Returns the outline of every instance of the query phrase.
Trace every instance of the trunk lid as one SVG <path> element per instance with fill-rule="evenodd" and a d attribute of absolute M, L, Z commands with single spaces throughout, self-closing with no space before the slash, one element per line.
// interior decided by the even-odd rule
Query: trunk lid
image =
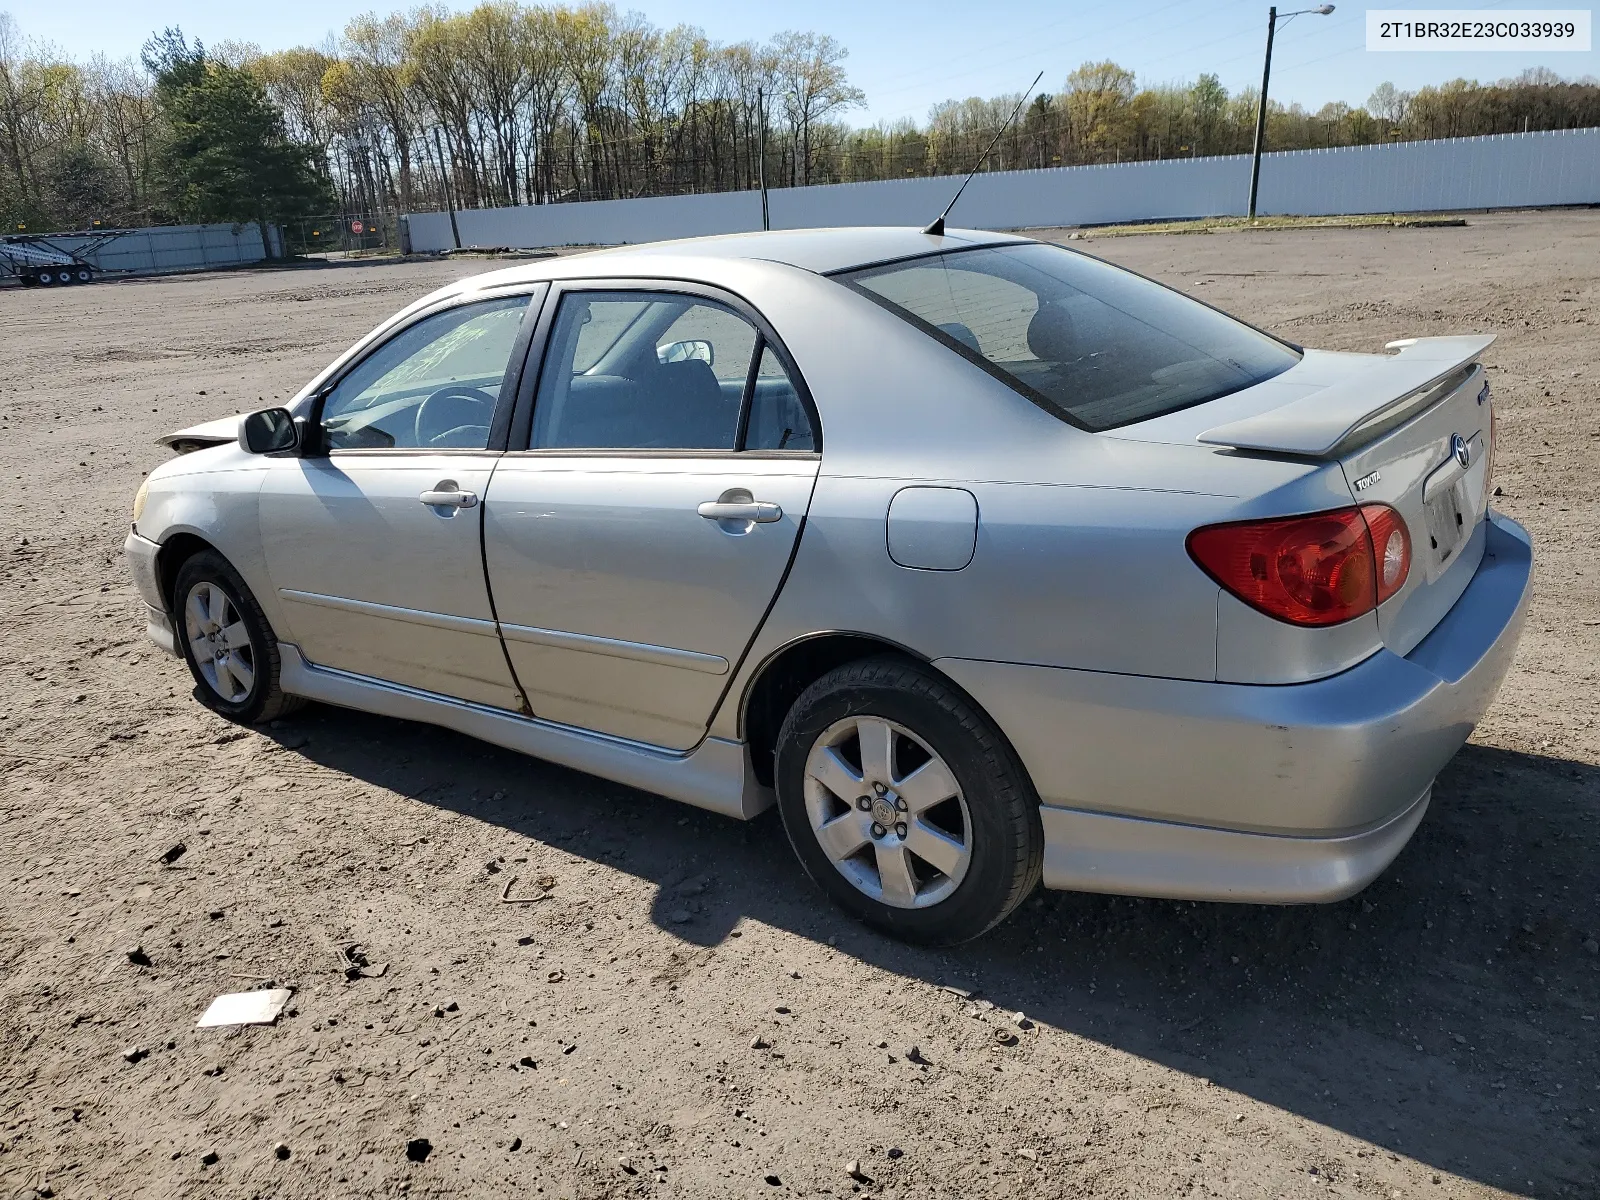
<path fill-rule="evenodd" d="M 1407 655 L 1454 605 L 1477 571 L 1484 552 L 1492 435 L 1489 389 L 1482 367 L 1475 364 L 1450 374 L 1434 391 L 1440 394 L 1396 427 L 1342 455 L 1339 461 L 1357 503 L 1385 503 L 1400 513 L 1411 539 L 1411 568 L 1403 588 L 1378 609 L 1380 633 L 1389 649 Z"/>
<path fill-rule="evenodd" d="M 1409 339 L 1389 344 L 1392 355 L 1360 355 L 1307 351 L 1303 363 L 1259 386 L 1196 409 L 1116 431 L 1118 435 L 1162 440 L 1192 439 L 1204 444 L 1269 456 L 1339 463 L 1354 503 L 1384 503 L 1399 512 L 1410 534 L 1412 562 L 1404 587 L 1377 610 L 1383 644 L 1397 654 L 1408 654 L 1452 607 L 1476 572 L 1483 555 L 1493 434 L 1489 388 L 1477 358 L 1494 339 L 1487 335 Z"/>

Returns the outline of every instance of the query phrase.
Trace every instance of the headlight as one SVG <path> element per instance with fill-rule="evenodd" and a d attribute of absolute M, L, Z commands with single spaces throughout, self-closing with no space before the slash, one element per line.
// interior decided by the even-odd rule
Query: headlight
<path fill-rule="evenodd" d="M 148 488 L 148 480 L 142 482 L 136 492 L 132 506 L 132 520 L 136 524 L 141 516 L 146 504 Z"/>

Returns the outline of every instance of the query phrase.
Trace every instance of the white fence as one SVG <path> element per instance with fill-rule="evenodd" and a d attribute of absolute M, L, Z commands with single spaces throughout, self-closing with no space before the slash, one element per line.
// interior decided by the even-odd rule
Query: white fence
<path fill-rule="evenodd" d="M 1439 211 L 1600 203 L 1600 128 L 1274 153 L 1264 156 L 1258 209 L 1262 213 L 1308 215 Z M 982 174 L 974 178 L 951 217 L 952 226 L 1006 229 L 1245 214 L 1251 158 L 1241 155 Z M 459 211 L 461 245 L 530 247 L 619 244 L 760 229 L 760 194 L 744 192 Z M 768 196 L 772 228 L 925 224 L 942 210 L 960 181 L 952 176 L 771 190 Z M 454 246 L 448 213 L 409 214 L 410 249 L 422 253 Z"/>
<path fill-rule="evenodd" d="M 47 240 L 52 245 L 83 257 L 103 271 L 153 273 L 198 270 L 259 262 L 267 258 L 259 225 L 208 224 L 140 229 L 113 239 L 97 250 L 84 253 L 84 248 L 93 244 L 94 237 L 51 236 Z M 276 226 L 269 226 L 274 258 L 283 256 L 282 234 Z"/>

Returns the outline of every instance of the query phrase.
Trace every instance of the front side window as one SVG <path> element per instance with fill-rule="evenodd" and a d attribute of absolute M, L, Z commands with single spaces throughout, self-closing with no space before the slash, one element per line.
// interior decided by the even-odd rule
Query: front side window
<path fill-rule="evenodd" d="M 1300 360 L 1294 349 L 1230 317 L 1160 285 L 1084 255 L 1034 242 L 933 255 L 838 276 L 974 361 L 1049 410 L 1090 431 L 1110 429 L 1216 399 L 1278 375 Z"/>
<path fill-rule="evenodd" d="M 553 325 L 536 395 L 531 446 L 537 449 L 588 449 L 730 451 L 740 449 L 739 433 L 750 395 L 795 388 L 755 327 L 730 307 L 698 297 L 668 293 L 616 292 L 573 292 L 562 297 Z M 790 435 L 792 449 L 810 448 L 810 428 L 806 422 L 804 439 Z"/>
<path fill-rule="evenodd" d="M 491 425 L 520 325 L 531 299 L 526 294 L 461 305 L 423 318 L 383 344 L 348 373 L 323 402 L 322 417 L 324 444 L 328 449 L 486 449 Z"/>

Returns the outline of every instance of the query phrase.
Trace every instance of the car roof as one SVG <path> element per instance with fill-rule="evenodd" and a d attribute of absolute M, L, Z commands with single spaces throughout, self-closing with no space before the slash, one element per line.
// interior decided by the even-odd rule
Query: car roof
<path fill-rule="evenodd" d="M 915 227 L 879 227 L 868 226 L 802 229 L 728 234 L 655 242 L 642 245 L 610 248 L 592 253 L 609 257 L 652 256 L 740 258 L 779 262 L 821 274 L 867 266 L 872 264 L 977 245 L 1028 240 L 1018 236 L 963 229 L 948 230 L 942 235 L 930 235 Z"/>
<path fill-rule="evenodd" d="M 680 275 L 701 259 L 709 268 L 714 261 L 774 262 L 822 275 L 927 254 L 976 246 L 1027 242 L 1026 237 L 957 228 L 936 237 L 913 227 L 844 227 L 715 235 L 600 249 L 555 257 L 470 278 L 442 290 L 437 296 L 490 286 L 597 275 L 597 269 L 618 275 L 655 274 L 663 268 L 662 259 L 671 259 L 673 272 Z"/>

